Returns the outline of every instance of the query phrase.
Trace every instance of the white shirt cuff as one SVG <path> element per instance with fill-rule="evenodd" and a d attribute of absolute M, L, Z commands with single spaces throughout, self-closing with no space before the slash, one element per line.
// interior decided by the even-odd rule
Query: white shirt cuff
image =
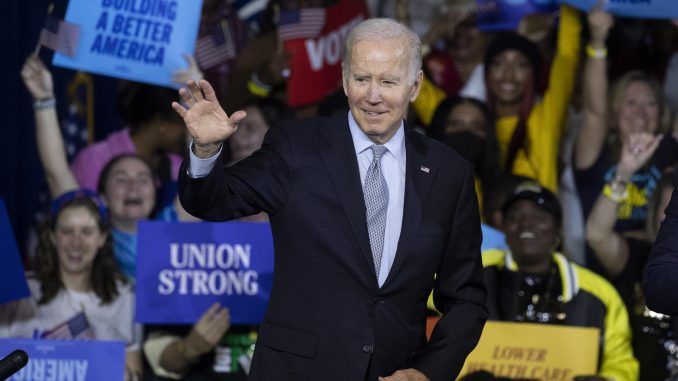
<path fill-rule="evenodd" d="M 207 176 L 214 166 L 223 148 L 223 142 L 216 154 L 208 158 L 203 159 L 196 156 L 193 151 L 194 145 L 192 141 L 189 147 L 189 160 L 188 173 L 189 177 L 194 178 L 201 178 Z"/>

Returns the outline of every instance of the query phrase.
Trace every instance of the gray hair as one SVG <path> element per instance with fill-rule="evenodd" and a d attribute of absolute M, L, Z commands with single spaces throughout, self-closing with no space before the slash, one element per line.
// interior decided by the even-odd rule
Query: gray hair
<path fill-rule="evenodd" d="M 352 28 L 345 41 L 342 53 L 342 71 L 344 78 L 348 78 L 351 58 L 351 51 L 353 47 L 357 42 L 365 40 L 370 41 L 378 41 L 399 39 L 403 41 L 405 46 L 409 53 L 410 65 L 410 70 L 409 77 L 413 83 L 422 66 L 421 41 L 416 33 L 406 26 L 394 20 L 386 18 L 372 18 L 364 21 Z"/>

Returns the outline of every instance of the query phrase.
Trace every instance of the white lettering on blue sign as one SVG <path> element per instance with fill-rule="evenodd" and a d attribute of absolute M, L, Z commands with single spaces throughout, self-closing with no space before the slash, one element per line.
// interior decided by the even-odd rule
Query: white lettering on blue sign
<path fill-rule="evenodd" d="M 83 381 L 87 380 L 88 360 L 76 359 L 59 359 L 31 358 L 27 365 L 14 375 L 10 380 L 17 381 Z"/>
<path fill-rule="evenodd" d="M 159 272 L 159 277 L 158 292 L 163 295 L 170 295 L 175 293 L 181 295 L 255 295 L 258 293 L 257 272 L 253 270 L 241 271 L 243 270 L 234 271 L 214 270 L 209 272 L 204 270 L 165 269 Z"/>
<path fill-rule="evenodd" d="M 196 268 L 207 269 L 219 268 L 224 270 L 246 268 L 250 268 L 251 245 L 247 244 L 233 244 L 223 243 L 218 245 L 213 243 L 201 244 L 185 243 L 181 244 L 177 243 L 170 243 L 170 262 L 173 268 L 178 269 L 192 269 Z"/>

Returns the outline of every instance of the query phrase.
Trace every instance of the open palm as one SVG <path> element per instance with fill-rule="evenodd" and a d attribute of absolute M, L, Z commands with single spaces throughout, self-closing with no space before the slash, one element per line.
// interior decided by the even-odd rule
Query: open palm
<path fill-rule="evenodd" d="M 216 145 L 225 140 L 233 134 L 237 128 L 238 124 L 246 115 L 244 111 L 238 111 L 234 113 L 229 117 L 220 105 L 217 99 L 213 87 L 205 80 L 200 80 L 199 83 L 192 81 L 188 81 L 187 85 L 189 89 L 183 88 L 179 90 L 179 94 L 187 107 L 176 102 L 172 102 L 173 109 L 182 117 L 190 135 L 193 139 L 196 146 L 203 146 Z"/>

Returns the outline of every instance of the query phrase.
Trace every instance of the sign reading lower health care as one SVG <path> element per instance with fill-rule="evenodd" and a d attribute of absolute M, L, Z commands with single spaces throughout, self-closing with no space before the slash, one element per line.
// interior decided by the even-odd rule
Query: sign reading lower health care
<path fill-rule="evenodd" d="M 137 259 L 136 320 L 143 323 L 170 323 L 193 324 L 213 303 L 218 302 L 230 309 L 231 323 L 236 324 L 253 324 L 261 321 L 268 302 L 273 276 L 273 247 L 270 225 L 266 223 L 231 222 L 217 223 L 188 223 L 149 221 L 139 223 Z"/>
<path fill-rule="evenodd" d="M 172 72 L 188 66 L 181 54 L 193 54 L 201 12 L 201 0 L 70 0 L 66 14 L 66 21 L 79 25 L 81 33 L 76 55 L 72 58 L 58 53 L 54 54 L 53 65 L 163 86 L 173 87 L 180 86 L 171 82 Z"/>
<path fill-rule="evenodd" d="M 479 343 L 467 358 L 459 377 L 479 371 L 487 371 L 498 377 L 513 379 L 548 380 L 553 381 L 570 381 L 576 376 L 597 374 L 600 331 L 595 328 L 523 323 L 488 321 L 483 330 Z"/>
<path fill-rule="evenodd" d="M 678 17 L 678 2 L 675 0 L 606 0 L 602 8 L 615 15 L 624 17 L 641 18 L 670 19 Z M 583 10 L 588 11 L 600 1 L 598 0 L 562 0 L 562 2 Z"/>
<path fill-rule="evenodd" d="M 29 359 L 28 364 L 7 380 L 14 381 L 87 381 L 91 380 L 104 381 L 119 381 L 124 379 L 125 353 L 125 344 L 121 341 L 94 341 L 58 340 L 4 339 L 0 339 L 0 358 L 4 357 L 15 350 L 20 349 L 27 352 Z"/>
<path fill-rule="evenodd" d="M 19 252 L 17 248 L 8 215 L 5 205 L 4 200 L 0 197 L 0 264 L 0 300 L 0 304 L 24 298 L 31 295 L 27 284 L 24 270 Z"/>

